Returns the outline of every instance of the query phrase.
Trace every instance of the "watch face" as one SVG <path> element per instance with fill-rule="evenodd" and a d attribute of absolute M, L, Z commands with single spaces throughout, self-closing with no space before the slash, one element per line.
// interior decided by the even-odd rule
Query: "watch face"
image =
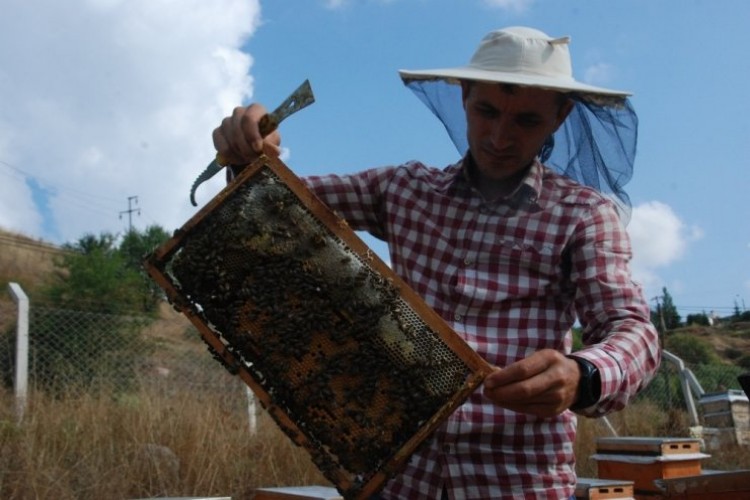
<path fill-rule="evenodd" d="M 578 394 L 578 398 L 575 403 L 570 408 L 576 410 L 586 408 L 595 404 L 600 399 L 601 391 L 601 383 L 599 371 L 594 364 L 584 359 L 573 356 L 571 357 L 578 363 L 581 373 L 581 377 L 579 383 Z"/>

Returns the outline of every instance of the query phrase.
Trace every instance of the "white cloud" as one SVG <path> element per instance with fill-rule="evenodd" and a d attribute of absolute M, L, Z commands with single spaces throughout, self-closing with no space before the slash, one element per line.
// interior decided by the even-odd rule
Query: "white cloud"
<path fill-rule="evenodd" d="M 180 2 L 165 0 L 35 0 L 10 0 L 5 2 L 0 20 L 0 93 L 4 97 L 0 113 L 0 160 L 33 176 L 53 193 L 48 201 L 61 241 L 73 241 L 87 232 L 116 231 L 125 226 L 117 222 L 118 210 L 125 210 L 128 196 L 138 195 L 143 216 L 142 226 L 155 222 L 170 230 L 184 222 L 193 210 L 186 201 L 192 181 L 212 157 L 211 131 L 232 108 L 252 96 L 251 58 L 239 49 L 261 22 L 259 0 L 184 0 Z M 31 191 L 22 176 L 6 175 L 9 169 L 0 169 L 0 227 L 41 235 L 42 218 L 33 205 Z M 222 183 L 218 178 L 212 184 L 202 186 L 198 201 L 207 201 Z"/>
<path fill-rule="evenodd" d="M 614 72 L 614 68 L 611 64 L 603 63 L 596 63 L 586 68 L 583 74 L 583 81 L 592 85 L 602 85 L 611 81 Z"/>
<path fill-rule="evenodd" d="M 484 3 L 488 6 L 494 8 L 498 8 L 510 11 L 519 13 L 527 11 L 531 6 L 534 2 L 534 0 L 484 0 Z"/>
<path fill-rule="evenodd" d="M 325 3 L 326 7 L 330 9 L 334 9 L 339 8 L 349 3 L 349 0 L 325 0 Z"/>
<path fill-rule="evenodd" d="M 497 8 L 509 11 L 520 13 L 527 11 L 536 0 L 482 0 L 485 5 L 492 8 Z M 354 3 L 359 0 L 324 0 L 325 7 L 329 9 L 338 9 Z M 397 0 L 374 0 L 378 2 L 376 3 L 387 4 L 393 3 Z"/>
<path fill-rule="evenodd" d="M 283 162 L 288 163 L 291 157 L 291 151 L 289 148 L 281 146 L 279 154 L 279 159 Z"/>
<path fill-rule="evenodd" d="M 657 201 L 652 201 L 633 208 L 632 216 L 628 229 L 638 258 L 644 267 L 655 268 L 668 264 L 677 259 L 683 254 L 686 244 L 684 232 L 684 224 L 677 216 L 669 206 Z"/>
<path fill-rule="evenodd" d="M 324 0 L 323 2 L 325 7 L 332 10 L 344 7 L 352 4 L 358 1 L 362 3 L 362 0 Z M 398 0 L 370 0 L 371 2 L 374 1 L 381 4 L 388 4 L 396 2 Z"/>
<path fill-rule="evenodd" d="M 600 86 L 607 85 L 615 79 L 616 69 L 614 66 L 606 63 L 598 63 L 587 67 L 584 72 L 583 81 L 591 85 L 596 85 Z"/>
<path fill-rule="evenodd" d="M 30 188 L 24 181 L 22 176 L 14 176 L 10 178 L 3 176 L 3 182 L 0 182 L 0 228 L 11 229 L 29 236 L 39 233 L 33 233 L 27 228 L 37 228 L 41 227 L 42 221 L 42 217 L 35 209 Z"/>
<path fill-rule="evenodd" d="M 634 279 L 648 289 L 657 289 L 663 286 L 663 281 L 659 276 L 656 270 L 667 266 L 680 259 L 684 254 L 690 242 L 702 238 L 704 232 L 698 227 L 687 227 L 668 205 L 657 201 L 652 201 L 633 207 L 632 215 L 628 228 L 633 247 L 633 260 L 631 266 Z"/>

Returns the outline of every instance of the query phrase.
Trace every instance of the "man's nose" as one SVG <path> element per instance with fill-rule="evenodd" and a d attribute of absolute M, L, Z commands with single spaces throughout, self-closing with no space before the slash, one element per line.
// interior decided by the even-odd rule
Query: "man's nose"
<path fill-rule="evenodd" d="M 501 116 L 494 121 L 491 132 L 491 139 L 494 146 L 500 148 L 513 142 L 515 136 L 516 130 L 515 124 L 513 122 L 508 116 Z"/>

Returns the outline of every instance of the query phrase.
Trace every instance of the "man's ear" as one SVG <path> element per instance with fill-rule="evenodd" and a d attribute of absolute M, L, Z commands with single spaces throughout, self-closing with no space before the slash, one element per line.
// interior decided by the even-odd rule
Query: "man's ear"
<path fill-rule="evenodd" d="M 462 91 L 462 103 L 465 110 L 466 107 L 466 102 L 467 100 L 472 86 L 470 81 L 465 80 L 461 80 L 460 82 Z"/>
<path fill-rule="evenodd" d="M 573 99 L 567 98 L 564 103 L 560 107 L 558 111 L 557 124 L 555 130 L 563 123 L 572 110 L 575 104 Z"/>

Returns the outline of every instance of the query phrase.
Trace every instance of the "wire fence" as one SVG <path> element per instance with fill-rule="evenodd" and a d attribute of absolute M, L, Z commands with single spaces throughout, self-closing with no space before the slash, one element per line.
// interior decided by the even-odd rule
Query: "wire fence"
<path fill-rule="evenodd" d="M 28 332 L 28 389 L 56 396 L 73 393 L 105 391 L 118 395 L 144 390 L 169 396 L 182 390 L 197 393 L 205 392 L 246 403 L 244 383 L 229 374 L 207 352 L 207 346 L 201 339 L 196 329 L 186 320 L 174 314 L 167 319 L 133 315 L 123 316 L 32 305 L 29 309 Z M 6 387 L 13 387 L 16 362 L 16 322 L 3 321 L 7 326 L 0 334 L 0 372 Z"/>
<path fill-rule="evenodd" d="M 108 390 L 117 395 L 144 389 L 167 397 L 181 390 L 223 396 L 241 406 L 247 404 L 247 389 L 239 377 L 232 377 L 208 352 L 196 329 L 183 317 L 176 313 L 158 318 L 143 316 L 121 316 L 32 305 L 29 317 L 29 389 L 54 395 L 72 392 Z M 689 411 L 691 402 L 686 398 L 684 373 L 675 364 L 663 362 L 659 371 L 649 386 L 638 396 L 637 401 L 650 401 L 664 411 Z M 735 365 L 687 365 L 705 394 L 740 389 L 737 377 L 743 370 Z M 5 321 L 6 327 L 0 334 L 0 373 L 7 388 L 13 386 L 15 359 L 16 323 Z M 700 405 L 693 404 L 700 413 Z"/>

